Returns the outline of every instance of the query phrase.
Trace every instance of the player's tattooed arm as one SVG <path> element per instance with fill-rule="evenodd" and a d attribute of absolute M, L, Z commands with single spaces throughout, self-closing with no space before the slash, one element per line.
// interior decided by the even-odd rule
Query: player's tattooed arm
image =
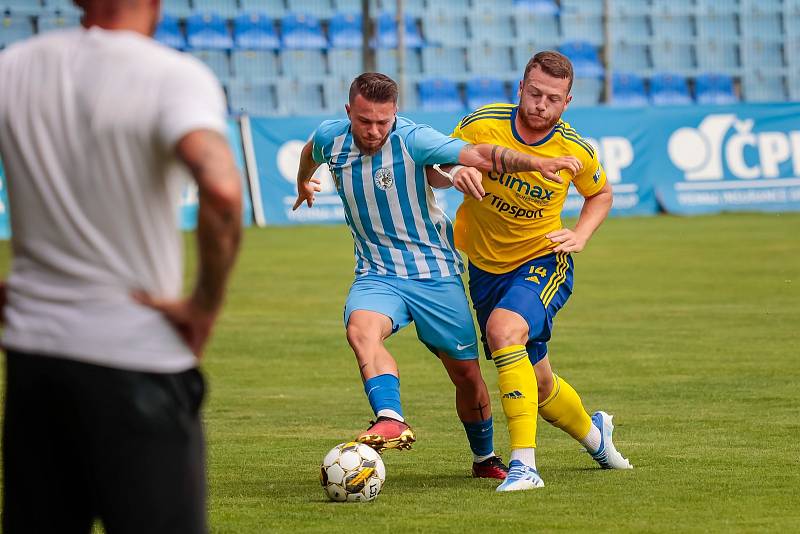
<path fill-rule="evenodd" d="M 191 295 L 184 299 L 174 300 L 141 293 L 135 295 L 141 303 L 160 310 L 173 325 L 192 351 L 199 357 L 210 335 L 213 325 L 222 306 L 228 279 L 238 253 L 241 237 L 242 191 L 241 179 L 228 143 L 223 135 L 209 130 L 197 130 L 185 135 L 176 145 L 177 156 L 186 164 L 197 184 L 199 199 L 197 230 L 198 254 L 198 272 L 195 286 Z"/>
<path fill-rule="evenodd" d="M 459 156 L 459 163 L 468 166 L 474 167 L 482 171 L 498 173 L 512 173 L 526 171 L 537 171 L 545 178 L 557 183 L 565 182 L 557 173 L 561 170 L 568 170 L 573 176 L 579 172 L 582 166 L 579 160 L 572 156 L 553 158 L 541 158 L 525 154 L 506 147 L 489 144 L 468 144 L 462 150 Z"/>
<path fill-rule="evenodd" d="M 300 159 L 297 175 L 297 186 L 298 196 L 293 206 L 293 210 L 297 210 L 304 201 L 309 208 L 312 207 L 315 197 L 315 193 L 321 191 L 321 181 L 313 176 L 320 164 L 315 161 L 312 156 L 313 145 L 310 140 L 302 149 Z"/>

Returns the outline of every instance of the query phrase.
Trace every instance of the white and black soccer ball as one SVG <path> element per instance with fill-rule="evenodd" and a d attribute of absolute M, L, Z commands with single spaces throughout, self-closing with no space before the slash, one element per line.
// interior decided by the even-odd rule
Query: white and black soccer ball
<path fill-rule="evenodd" d="M 385 480 L 385 467 L 381 457 L 374 449 L 365 444 L 354 442 L 340 443 L 330 450 L 323 460 L 320 471 L 320 482 L 327 496 L 334 501 L 345 502 L 371 501 L 377 497 Z"/>

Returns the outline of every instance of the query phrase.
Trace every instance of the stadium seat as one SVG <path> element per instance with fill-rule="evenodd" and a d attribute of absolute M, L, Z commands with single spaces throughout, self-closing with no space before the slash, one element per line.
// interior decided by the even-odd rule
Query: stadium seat
<path fill-rule="evenodd" d="M 469 20 L 471 31 L 471 44 L 480 44 L 489 43 L 497 45 L 502 44 L 513 44 L 514 40 L 514 33 L 510 16 L 501 13 L 487 12 L 481 12 L 470 16 Z"/>
<path fill-rule="evenodd" d="M 403 0 L 403 9 L 404 13 L 417 17 L 421 17 L 427 15 L 426 8 L 424 0 Z M 397 4 L 396 0 L 383 0 L 381 4 L 382 11 L 384 12 L 395 13 Z"/>
<path fill-rule="evenodd" d="M 378 46 L 384 48 L 394 48 L 398 46 L 397 23 L 396 18 L 394 13 L 383 12 L 379 17 L 377 27 Z M 407 48 L 419 48 L 424 45 L 424 41 L 414 18 L 407 13 L 404 17 L 404 46 Z"/>
<path fill-rule="evenodd" d="M 260 13 L 252 12 L 250 13 L 242 13 L 234 19 L 234 41 L 236 48 L 248 50 L 272 50 L 280 48 L 280 42 L 272 19 Z"/>
<path fill-rule="evenodd" d="M 332 47 L 337 48 L 361 48 L 363 44 L 363 37 L 362 26 L 363 20 L 361 14 L 355 13 L 336 13 L 329 22 L 329 37 Z"/>
<path fill-rule="evenodd" d="M 232 17 L 238 15 L 238 9 L 237 0 L 192 0 L 192 4 L 195 11 L 200 12 L 211 12 L 219 14 L 226 18 Z"/>
<path fill-rule="evenodd" d="M 428 4 L 432 11 L 436 12 L 437 11 L 447 13 L 451 15 L 466 15 L 471 12 L 470 0 L 434 0 Z M 428 17 L 430 14 L 426 14 Z"/>
<path fill-rule="evenodd" d="M 691 39 L 695 35 L 694 24 L 694 18 L 687 14 L 676 13 L 667 11 L 665 12 L 654 12 L 651 18 L 653 34 L 656 38 L 665 38 L 678 41 Z"/>
<path fill-rule="evenodd" d="M 451 77 L 464 76 L 467 71 L 465 49 L 452 47 L 427 47 L 422 49 L 422 59 L 423 73 L 430 76 L 449 76 Z"/>
<path fill-rule="evenodd" d="M 515 0 L 514 5 L 517 12 L 517 16 L 527 13 L 544 16 L 548 16 L 557 15 L 559 12 L 559 7 L 555 0 Z"/>
<path fill-rule="evenodd" d="M 652 10 L 653 14 L 657 15 L 661 13 L 668 13 L 674 15 L 692 15 L 695 11 L 694 0 L 652 0 Z"/>
<path fill-rule="evenodd" d="M 776 74 L 754 71 L 744 75 L 742 81 L 742 90 L 744 99 L 749 102 L 782 102 L 786 100 L 786 95 L 783 76 Z"/>
<path fill-rule="evenodd" d="M 723 74 L 705 73 L 698 76 L 695 81 L 695 91 L 697 104 L 730 104 L 738 102 L 735 92 L 732 77 Z"/>
<path fill-rule="evenodd" d="M 650 6 L 648 0 L 613 0 L 612 7 L 612 12 L 616 14 L 625 16 L 648 15 L 650 14 Z"/>
<path fill-rule="evenodd" d="M 48 14 L 38 17 L 38 32 L 41 33 L 54 30 L 58 30 L 70 27 L 74 27 L 80 25 L 80 17 L 77 15 Z"/>
<path fill-rule="evenodd" d="M 398 53 L 397 49 L 385 48 L 379 48 L 376 52 L 376 58 L 377 70 L 391 77 L 396 77 L 398 72 Z M 422 60 L 419 50 L 413 49 L 407 49 L 404 55 L 404 72 L 409 75 L 415 76 L 422 73 Z"/>
<path fill-rule="evenodd" d="M 796 102 L 800 101 L 800 72 L 790 72 L 787 81 L 789 96 L 789 100 Z"/>
<path fill-rule="evenodd" d="M 649 104 L 646 94 L 643 79 L 635 73 L 614 73 L 612 80 L 612 95 L 611 104 L 615 106 L 645 106 Z"/>
<path fill-rule="evenodd" d="M 623 41 L 633 43 L 646 43 L 650 38 L 651 34 L 647 16 L 643 15 L 629 15 L 618 13 L 611 16 L 609 20 L 611 34 L 613 42 L 619 42 Z"/>
<path fill-rule="evenodd" d="M 364 71 L 363 64 L 363 55 L 361 49 L 347 48 L 341 48 L 339 49 L 330 49 L 328 52 L 328 60 L 330 75 L 335 76 L 352 79 L 359 74 Z"/>
<path fill-rule="evenodd" d="M 677 105 L 692 104 L 692 99 L 689 93 L 688 86 L 685 78 L 679 74 L 665 73 L 661 73 L 653 76 L 650 81 L 650 94 L 651 102 L 656 105 Z"/>
<path fill-rule="evenodd" d="M 20 15 L 37 15 L 42 11 L 43 7 L 40 0 L 0 0 L 0 14 L 1 16 L 3 11 L 8 11 L 10 14 L 15 16 Z"/>
<path fill-rule="evenodd" d="M 322 114 L 326 112 L 323 101 L 323 93 L 322 84 L 317 82 L 301 80 L 283 80 L 277 85 L 278 93 L 278 108 L 280 113 L 292 115 L 307 115 Z"/>
<path fill-rule="evenodd" d="M 320 19 L 329 19 L 333 14 L 333 7 L 330 0 L 286 0 L 288 10 L 292 12 L 308 14 Z"/>
<path fill-rule="evenodd" d="M 435 12 L 421 19 L 425 40 L 428 44 L 448 46 L 467 46 L 470 42 L 467 24 L 467 18 L 463 15 L 455 14 L 455 15 L 442 11 L 435 11 Z"/>
<path fill-rule="evenodd" d="M 231 60 L 233 74 L 237 79 L 260 80 L 267 78 L 277 78 L 280 74 L 277 57 L 275 52 L 267 50 L 237 50 L 232 53 Z"/>
<path fill-rule="evenodd" d="M 282 46 L 287 49 L 321 49 L 327 47 L 327 42 L 323 34 L 319 20 L 315 17 L 309 15 L 292 13 L 288 13 L 281 18 L 282 40 Z"/>
<path fill-rule="evenodd" d="M 464 109 L 464 104 L 459 95 L 457 86 L 455 82 L 451 80 L 440 78 L 421 80 L 418 85 L 421 109 L 425 111 L 460 111 Z"/>
<path fill-rule="evenodd" d="M 734 41 L 738 39 L 739 32 L 735 15 L 730 13 L 717 13 L 713 11 L 699 14 L 696 18 L 697 34 L 700 39 L 714 38 Z"/>
<path fill-rule="evenodd" d="M 692 45 L 684 42 L 677 42 L 670 39 L 658 38 L 653 41 L 651 47 L 651 55 L 653 66 L 656 71 L 660 71 L 686 74 L 690 74 L 694 72 L 695 62 Z"/>
<path fill-rule="evenodd" d="M 346 13 L 360 13 L 362 10 L 362 0 L 333 0 L 333 6 L 335 11 Z M 369 0 L 370 13 L 375 14 L 379 12 L 378 0 Z"/>
<path fill-rule="evenodd" d="M 286 14 L 286 9 L 283 0 L 240 0 L 240 6 L 242 11 L 247 12 L 257 12 L 273 19 L 279 19 Z"/>
<path fill-rule="evenodd" d="M 349 89 L 352 82 L 352 78 L 333 78 L 325 80 L 323 84 L 322 83 L 324 111 L 329 114 L 336 114 L 345 115 L 345 105 L 349 99 Z"/>
<path fill-rule="evenodd" d="M 570 13 L 579 13 L 598 15 L 603 14 L 603 4 L 604 0 L 561 0 L 561 14 Z"/>
<path fill-rule="evenodd" d="M 703 71 L 710 71 L 724 73 L 731 75 L 735 75 L 739 73 L 741 65 L 739 61 L 739 52 L 737 43 L 714 37 L 697 41 L 697 55 L 698 67 Z"/>
<path fill-rule="evenodd" d="M 472 9 L 473 13 L 484 13 L 486 12 L 496 14 L 504 14 L 511 13 L 514 7 L 514 0 L 472 0 Z"/>
<path fill-rule="evenodd" d="M 736 14 L 739 8 L 739 2 L 735 0 L 696 0 L 697 10 L 701 13 L 724 14 Z"/>
<path fill-rule="evenodd" d="M 82 15 L 83 11 L 74 4 L 72 0 L 46 0 L 44 3 L 48 11 L 52 12 L 56 12 L 66 16 L 74 16 L 79 17 Z"/>
<path fill-rule="evenodd" d="M 742 65 L 745 70 L 749 68 L 765 68 L 780 69 L 784 67 L 783 52 L 783 47 L 781 41 L 764 40 L 760 37 L 744 39 L 741 44 L 742 56 Z"/>
<path fill-rule="evenodd" d="M 179 18 L 186 18 L 192 14 L 192 9 L 189 0 L 162 0 L 162 11 Z"/>
<path fill-rule="evenodd" d="M 466 84 L 467 109 L 472 110 L 487 104 L 499 102 L 510 102 L 510 100 L 503 81 L 496 78 L 479 77 L 468 80 Z"/>
<path fill-rule="evenodd" d="M 586 41 L 596 46 L 603 44 L 603 27 L 601 15 L 597 14 L 590 14 L 586 12 L 565 12 L 562 8 L 561 23 L 561 32 L 562 36 L 565 41 L 573 41 L 577 40 Z"/>
<path fill-rule="evenodd" d="M 191 54 L 199 59 L 209 67 L 220 80 L 225 81 L 231 76 L 230 66 L 227 52 L 220 50 L 196 50 L 191 52 Z"/>
<path fill-rule="evenodd" d="M 516 39 L 517 43 L 530 42 L 543 45 L 539 49 L 548 49 L 555 48 L 561 41 L 560 29 L 557 15 L 543 14 L 535 12 L 518 12 L 514 19 L 516 26 Z"/>
<path fill-rule="evenodd" d="M 182 50 L 188 45 L 179 25 L 179 20 L 174 16 L 168 14 L 164 14 L 156 30 L 154 37 L 158 41 L 165 45 L 173 48 Z"/>
<path fill-rule="evenodd" d="M 743 8 L 740 18 L 742 36 L 746 38 L 755 37 L 759 37 L 766 40 L 781 40 L 783 37 L 783 27 L 781 21 L 781 12 L 779 4 L 777 10 L 767 2 L 756 4 L 750 4 L 747 8 Z"/>
<path fill-rule="evenodd" d="M 33 35 L 33 28 L 29 16 L 15 16 L 13 17 L 5 17 L 0 20 L 0 49 L 18 40 L 25 39 Z"/>
<path fill-rule="evenodd" d="M 611 50 L 612 52 L 611 62 L 613 69 L 642 73 L 650 68 L 647 46 L 643 44 L 630 44 L 626 42 L 621 42 L 613 45 Z"/>
<path fill-rule="evenodd" d="M 597 50 L 591 43 L 582 41 L 564 42 L 558 50 L 572 61 L 575 77 L 581 77 L 586 78 L 599 77 L 604 74 L 604 68 L 600 62 Z"/>
<path fill-rule="evenodd" d="M 575 78 L 571 92 L 573 99 L 570 105 L 574 107 L 594 106 L 599 104 L 603 86 L 602 80 L 595 78 Z"/>
<path fill-rule="evenodd" d="M 233 80 L 228 87 L 228 92 L 231 111 L 234 113 L 245 113 L 256 116 L 267 116 L 274 115 L 278 113 L 275 84 L 264 82 L 256 82 Z"/>
<path fill-rule="evenodd" d="M 467 50 L 467 54 L 470 72 L 477 75 L 491 75 L 503 78 L 513 78 L 519 75 L 514 66 L 511 49 L 510 47 L 486 44 L 470 46 Z"/>
<path fill-rule="evenodd" d="M 215 13 L 204 12 L 206 13 L 196 13 L 188 18 L 186 23 L 187 31 L 187 40 L 190 48 L 212 50 L 223 50 L 233 48 L 233 40 L 228 30 L 225 20 Z"/>
<path fill-rule="evenodd" d="M 280 57 L 283 76 L 320 78 L 326 76 L 327 72 L 325 60 L 322 50 L 307 49 L 309 50 L 295 49 L 280 50 Z"/>

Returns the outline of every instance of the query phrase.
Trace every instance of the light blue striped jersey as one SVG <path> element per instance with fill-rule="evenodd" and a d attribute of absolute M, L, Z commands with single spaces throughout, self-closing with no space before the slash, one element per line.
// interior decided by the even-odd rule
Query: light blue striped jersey
<path fill-rule="evenodd" d="M 354 142 L 349 119 L 324 121 L 313 134 L 313 158 L 318 163 L 327 163 L 344 206 L 345 218 L 355 241 L 356 275 L 375 274 L 417 279 L 451 276 L 463 273 L 463 263 L 454 245 L 452 223 L 435 201 L 434 194 L 425 177 L 424 165 L 456 163 L 465 142 L 446 136 L 425 125 L 418 125 L 403 117 L 398 117 L 383 147 L 373 156 L 363 154 Z"/>

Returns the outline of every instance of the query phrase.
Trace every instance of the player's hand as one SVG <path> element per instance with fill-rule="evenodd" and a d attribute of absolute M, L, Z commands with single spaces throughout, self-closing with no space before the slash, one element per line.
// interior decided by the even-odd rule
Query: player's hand
<path fill-rule="evenodd" d="M 549 233 L 544 236 L 559 245 L 555 246 L 554 252 L 581 252 L 585 247 L 588 239 L 573 231 L 567 228 L 563 228 Z"/>
<path fill-rule="evenodd" d="M 457 171 L 453 178 L 453 186 L 459 191 L 475 198 L 480 202 L 485 196 L 485 191 L 482 185 L 482 173 L 478 170 L 472 167 L 463 167 Z"/>
<path fill-rule="evenodd" d="M 564 156 L 566 157 L 548 158 L 539 158 L 539 168 L 535 169 L 546 179 L 563 185 L 564 181 L 557 173 L 562 170 L 566 170 L 574 176 L 582 170 L 582 165 L 579 159 L 572 156 Z"/>
<path fill-rule="evenodd" d="M 312 177 L 311 179 L 298 185 L 298 196 L 293 206 L 292 211 L 297 210 L 304 201 L 306 202 L 308 207 L 312 208 L 315 198 L 315 193 L 321 191 L 321 182 L 319 178 Z"/>
<path fill-rule="evenodd" d="M 191 297 L 176 300 L 158 299 L 142 291 L 133 293 L 133 298 L 141 304 L 161 312 L 177 331 L 179 335 L 199 360 L 202 356 L 203 351 L 211 333 L 217 314 L 217 310 L 210 310 L 199 304 L 197 300 Z"/>

